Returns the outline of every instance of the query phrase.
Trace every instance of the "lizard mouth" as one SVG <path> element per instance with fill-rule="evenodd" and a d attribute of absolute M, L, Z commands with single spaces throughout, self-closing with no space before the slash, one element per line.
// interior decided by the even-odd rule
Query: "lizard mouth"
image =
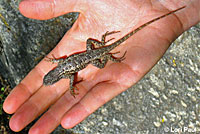
<path fill-rule="evenodd" d="M 46 86 L 51 85 L 51 81 L 48 77 L 48 75 L 45 75 L 44 79 L 43 80 L 43 84 Z"/>

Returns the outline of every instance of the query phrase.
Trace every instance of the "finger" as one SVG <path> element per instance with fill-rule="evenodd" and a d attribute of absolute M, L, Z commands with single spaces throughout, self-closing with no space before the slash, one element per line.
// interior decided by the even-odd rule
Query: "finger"
<path fill-rule="evenodd" d="M 42 60 L 25 78 L 19 85 L 14 88 L 12 92 L 7 98 L 4 103 L 4 110 L 9 113 L 11 113 L 16 112 L 16 113 L 12 118 L 10 122 L 10 125 L 12 129 L 16 131 L 20 130 L 31 121 L 38 115 L 43 111 L 52 103 L 59 98 L 62 93 L 68 89 L 68 83 L 69 82 L 64 79 L 56 83 L 54 86 L 57 86 L 57 90 L 59 91 L 55 92 L 57 93 L 53 92 L 58 95 L 55 99 L 53 94 L 52 97 L 48 96 L 45 96 L 45 94 L 50 94 L 51 90 L 46 90 L 40 89 L 40 88 L 43 83 L 43 78 L 46 73 L 56 66 L 56 64 L 53 64 L 44 60 Z M 68 38 L 64 37 L 58 45 L 49 55 L 49 57 L 53 54 L 57 57 L 59 57 L 69 53 L 71 49 L 70 50 L 70 46 L 66 45 L 71 43 L 68 41 L 67 43 Z M 38 104 L 44 104 L 42 105 L 41 105 L 40 109 L 31 110 L 31 107 L 35 108 L 33 104 L 37 105 Z M 41 99 L 41 102 L 35 101 L 33 101 L 38 99 L 36 98 Z M 68 50 L 64 52 L 62 51 L 66 49 L 67 46 Z M 21 111 L 27 111 L 28 113 L 24 113 Z M 65 46 L 61 45 L 64 44 L 61 42 L 65 42 Z M 23 103 L 28 100 L 29 101 L 24 104 Z M 66 87 L 61 88 L 62 85 Z M 32 114 L 35 116 L 29 116 Z M 33 95 L 31 98 L 29 96 Z M 42 101 L 44 99 L 47 101 Z M 21 109 L 25 109 L 26 110 L 21 110 Z M 72 50 L 74 49 L 72 46 Z M 21 120 L 21 119 L 21 118 L 25 120 Z M 79 44 L 79 42 L 76 43 Z M 28 114 L 30 112 L 31 114 Z M 36 99 L 31 99 L 34 98 Z"/>
<path fill-rule="evenodd" d="M 88 90 L 92 88 L 98 81 L 90 79 L 90 78 L 94 76 L 90 75 L 88 79 L 87 77 L 87 81 L 83 81 L 77 84 L 76 85 L 76 86 L 78 90 L 79 95 L 77 95 L 75 99 L 73 96 L 69 93 L 71 92 L 67 92 L 52 106 L 51 107 L 48 111 L 44 113 L 42 117 L 38 120 L 30 130 L 29 134 L 34 133 L 50 133 L 59 125 L 64 114 L 75 104 L 88 92 Z M 87 74 L 88 75 L 90 72 L 87 73 Z"/>
<path fill-rule="evenodd" d="M 65 86 L 67 85 L 66 82 L 68 80 L 62 80 L 54 85 L 46 87 L 47 86 L 42 86 L 34 95 L 30 97 L 30 99 L 23 104 L 15 113 L 11 118 L 10 121 L 10 128 L 14 131 L 19 131 L 21 130 L 28 124 L 32 121 L 49 107 L 49 105 L 56 101 L 66 90 L 68 87 Z"/>
<path fill-rule="evenodd" d="M 75 12 L 75 7 L 77 4 L 77 0 L 23 0 L 19 5 L 19 9 L 21 13 L 25 16 L 30 18 L 43 20 L 52 18 L 65 14 L 69 12 Z"/>
<path fill-rule="evenodd" d="M 77 124 L 79 123 L 101 106 L 111 99 L 119 94 L 136 82 L 138 81 L 139 75 L 135 72 L 134 72 L 125 64 L 111 64 L 110 66 L 100 70 L 94 78 L 94 81 L 99 81 L 99 83 L 86 94 L 83 99 L 82 99 L 67 112 L 63 117 L 61 121 L 61 125 L 65 128 L 68 129 L 73 127 Z M 116 69 L 119 69 L 117 73 Z"/>
<path fill-rule="evenodd" d="M 51 107 L 48 111 L 44 113 L 40 119 L 32 126 L 29 132 L 30 134 L 41 133 L 50 133 L 60 124 L 61 120 L 61 119 L 66 112 L 67 111 L 75 104 L 79 101 L 86 92 L 88 90 L 83 89 L 82 87 L 78 86 L 79 91 L 79 95 L 77 95 L 75 99 L 73 96 L 69 93 L 71 92 L 67 92 L 52 106 Z"/>
<path fill-rule="evenodd" d="M 41 87 L 43 83 L 43 79 L 44 75 L 56 66 L 58 64 L 53 64 L 44 60 L 42 60 L 21 82 L 21 83 L 14 88 L 10 94 L 6 99 L 4 102 L 3 107 L 4 111 L 11 114 L 15 112 L 25 101 Z M 73 37 L 69 36 L 71 32 L 70 33 L 71 29 L 63 38 L 59 43 L 55 49 L 50 53 L 49 53 L 48 57 L 51 57 L 53 53 L 55 57 L 58 58 L 62 56 L 67 55 L 79 50 L 76 48 L 85 49 L 84 45 L 79 46 L 82 42 L 73 39 Z"/>
<path fill-rule="evenodd" d="M 21 105 L 34 93 L 38 90 L 38 88 L 42 85 L 43 79 L 44 74 L 50 70 L 51 67 L 52 69 L 52 65 L 43 60 L 20 82 L 20 84 L 15 87 L 9 95 L 4 102 L 3 107 L 4 111 L 11 114 L 15 112 L 19 107 Z"/>
<path fill-rule="evenodd" d="M 43 112 L 61 96 L 68 88 L 69 84 L 69 80 L 63 79 L 51 86 L 46 87 L 44 86 L 36 92 L 34 94 L 26 103 L 22 104 L 11 119 L 10 122 L 10 126 L 13 131 L 19 131 L 23 128 Z M 86 94 L 87 90 L 83 90 L 82 86 L 81 88 L 78 87 L 79 90 L 80 88 L 79 95 L 74 99 L 68 91 L 64 97 L 61 97 L 65 99 L 62 99 L 55 104 L 55 106 L 51 107 L 49 112 L 45 113 L 41 118 L 33 127 L 30 131 L 34 133 L 36 131 L 47 132 L 51 132 L 60 122 L 62 115 L 74 104 L 78 101 L 79 101 L 81 97 L 85 94 Z M 87 89 L 92 86 L 93 82 L 91 82 L 87 87 Z M 71 101 L 66 102 L 66 98 L 67 98 Z M 55 120 L 56 117 L 56 122 Z"/>
<path fill-rule="evenodd" d="M 53 64 L 50 62 L 48 62 L 43 59 L 24 79 L 20 82 L 20 84 L 15 87 L 9 95 L 4 102 L 3 107 L 4 111 L 10 114 L 14 113 L 25 101 L 41 87 L 43 83 L 43 79 L 44 75 L 56 66 L 58 64 Z M 84 49 L 85 49 L 84 45 L 78 46 L 82 43 L 80 41 L 76 40 L 75 41 L 72 37 L 68 36 L 71 32 L 70 33 L 71 29 L 63 38 L 55 48 L 54 48 L 52 52 L 48 54 L 48 58 L 52 56 L 52 53 L 56 58 L 73 53 L 74 51 L 78 51 L 77 48 Z"/>

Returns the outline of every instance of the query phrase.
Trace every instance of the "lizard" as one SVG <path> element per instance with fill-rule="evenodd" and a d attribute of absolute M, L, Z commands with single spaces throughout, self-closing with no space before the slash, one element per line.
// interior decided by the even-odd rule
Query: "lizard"
<path fill-rule="evenodd" d="M 143 24 L 134 30 L 130 32 L 113 43 L 109 45 L 105 44 L 112 40 L 115 38 L 113 38 L 107 41 L 105 41 L 106 36 L 116 33 L 121 32 L 119 31 L 114 31 L 110 32 L 108 31 L 104 34 L 102 36 L 101 41 L 92 38 L 88 38 L 86 42 L 86 51 L 74 54 L 71 55 L 65 58 L 55 58 L 54 55 L 52 59 L 47 57 L 47 61 L 54 63 L 58 62 L 58 65 L 53 69 L 46 74 L 43 79 L 43 84 L 46 86 L 51 85 L 55 83 L 61 79 L 66 78 L 70 79 L 70 87 L 69 87 L 71 95 L 74 96 L 79 94 L 74 92 L 77 90 L 74 86 L 74 79 L 78 72 L 79 71 L 87 67 L 88 64 L 91 64 L 101 69 L 105 67 L 106 63 L 110 60 L 114 62 L 120 62 L 124 60 L 125 58 L 126 52 L 120 57 L 114 57 L 113 55 L 120 52 L 113 53 L 109 52 L 118 46 L 136 33 L 145 27 L 158 20 L 176 12 L 186 7 L 184 6 L 182 7 L 171 11 L 163 15 L 149 21 Z M 94 47 L 97 46 L 97 48 Z"/>

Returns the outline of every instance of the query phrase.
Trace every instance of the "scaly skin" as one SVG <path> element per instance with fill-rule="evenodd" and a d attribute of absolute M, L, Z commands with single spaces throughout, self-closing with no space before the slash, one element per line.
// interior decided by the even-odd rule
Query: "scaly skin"
<path fill-rule="evenodd" d="M 78 54 L 74 54 L 66 58 L 57 59 L 55 58 L 48 58 L 47 62 L 48 61 L 55 63 L 53 62 L 58 62 L 58 66 L 57 67 L 46 74 L 43 80 L 43 84 L 46 85 L 51 85 L 63 78 L 69 78 L 70 80 L 70 90 L 71 94 L 75 97 L 78 93 L 74 92 L 75 87 L 73 86 L 74 84 L 74 77 L 78 71 L 79 71 L 85 68 L 89 64 L 91 64 L 99 68 L 104 68 L 109 59 L 110 60 L 114 62 L 120 62 L 125 59 L 125 57 L 126 51 L 123 56 L 119 58 L 114 57 L 113 54 L 117 54 L 115 53 L 111 53 L 109 52 L 125 41 L 133 35 L 145 27 L 156 21 L 180 10 L 186 7 L 185 6 L 180 8 L 179 8 L 161 16 L 154 19 L 140 26 L 127 34 L 113 43 L 107 46 L 104 45 L 111 40 L 105 41 L 106 36 L 119 32 L 119 31 L 106 32 L 102 37 L 101 41 L 96 40 L 91 38 L 87 39 L 87 47 L 86 51 Z"/>

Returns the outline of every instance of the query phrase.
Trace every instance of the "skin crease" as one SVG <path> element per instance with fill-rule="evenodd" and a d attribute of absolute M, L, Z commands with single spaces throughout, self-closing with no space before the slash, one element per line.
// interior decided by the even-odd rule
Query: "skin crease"
<path fill-rule="evenodd" d="M 19 85 L 15 87 L 5 101 L 3 107 L 4 111 L 10 114 L 14 114 L 10 120 L 10 128 L 14 131 L 20 131 L 49 107 L 52 107 L 41 116 L 39 120 L 32 126 L 29 132 L 31 134 L 50 133 L 60 124 L 65 128 L 72 128 L 83 120 L 101 106 L 137 82 L 152 68 L 165 52 L 171 43 L 183 32 L 200 21 L 200 1 L 198 0 L 169 0 L 165 1 L 151 0 L 122 0 L 97 0 L 93 1 L 87 0 L 25 0 L 20 3 L 19 8 L 20 12 L 25 16 L 30 18 L 43 20 L 53 18 L 73 11 L 80 12 L 80 16 L 71 29 L 65 35 L 54 50 L 47 56 L 50 57 L 53 53 L 55 57 L 61 57 L 64 55 L 69 55 L 86 49 L 86 41 L 89 37 L 101 40 L 101 36 L 107 31 L 119 30 L 122 32 L 109 36 L 107 39 L 115 37 L 117 39 L 144 23 L 154 18 L 164 14 L 170 11 L 186 5 L 187 7 L 179 11 L 173 15 L 168 16 L 148 26 L 131 37 L 126 42 L 115 48 L 113 52 L 121 51 L 116 57 L 121 56 L 127 49 L 126 59 L 120 63 L 114 63 L 110 62 L 101 70 L 91 65 L 78 73 L 78 79 L 84 80 L 75 85 L 79 90 L 79 95 L 74 99 L 67 90 L 69 87 L 69 79 L 63 79 L 51 86 L 42 86 L 43 76 L 49 71 L 57 65 L 42 60 L 25 78 Z"/>

